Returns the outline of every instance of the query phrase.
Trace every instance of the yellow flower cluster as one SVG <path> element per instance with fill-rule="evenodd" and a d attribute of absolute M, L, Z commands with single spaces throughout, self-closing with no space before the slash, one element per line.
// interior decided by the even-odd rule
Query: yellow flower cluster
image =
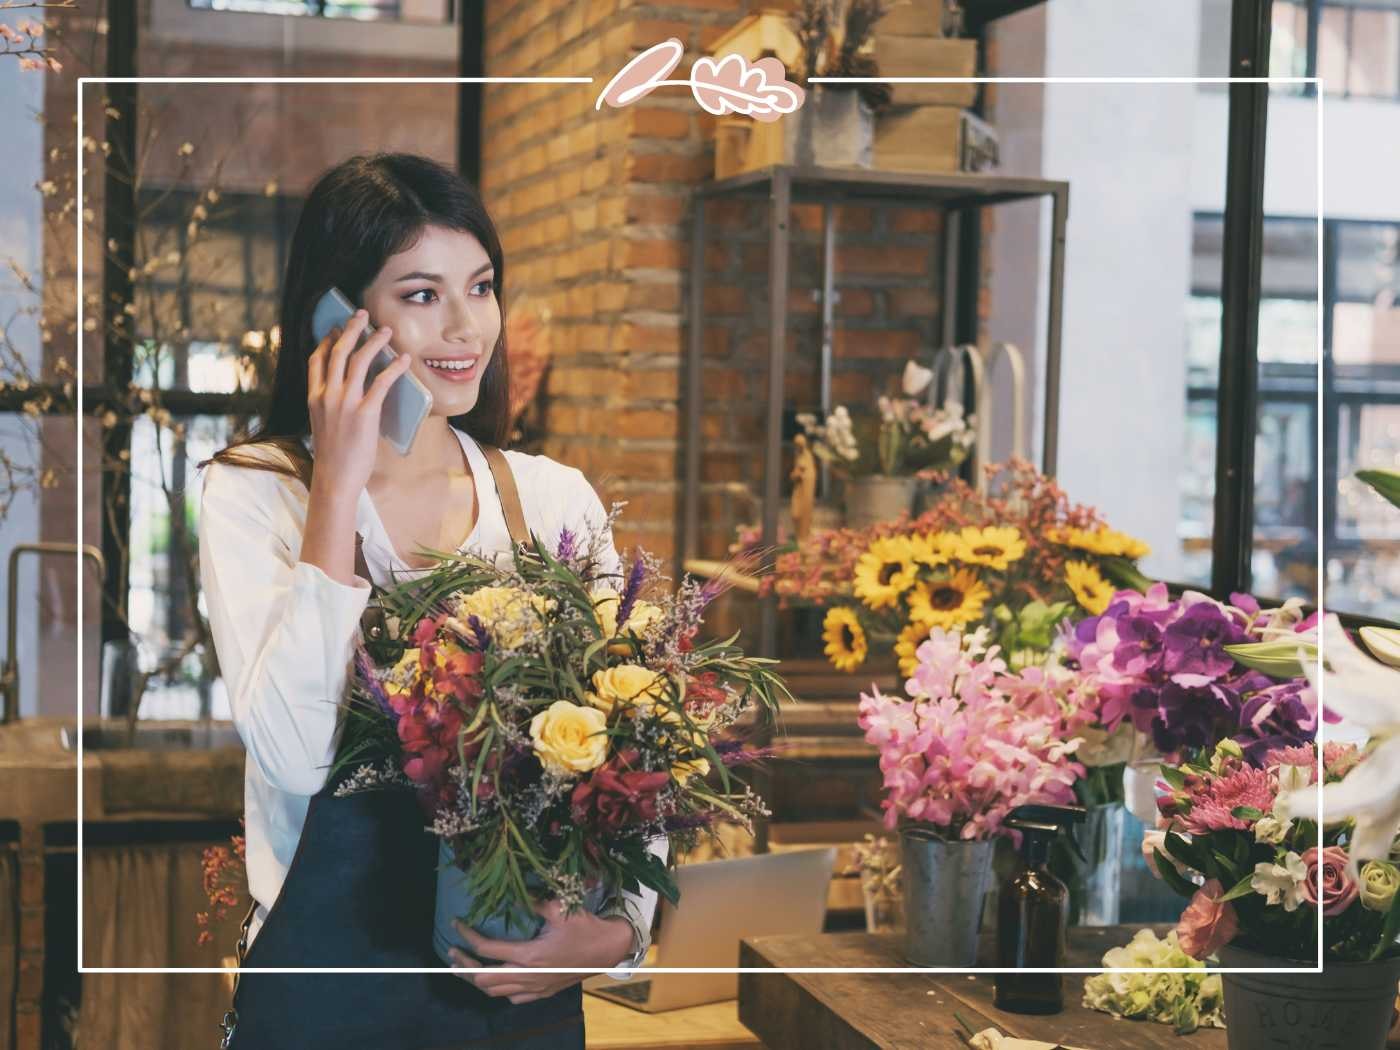
<path fill-rule="evenodd" d="M 1065 566 L 1065 581 L 1080 605 L 1093 615 L 1100 615 L 1106 610 L 1115 591 L 1115 587 L 1103 577 L 1097 567 L 1083 561 L 1068 561 Z"/>
<path fill-rule="evenodd" d="M 1104 557 L 1122 557 L 1136 561 L 1152 552 L 1147 544 L 1125 533 L 1105 527 L 1091 530 L 1069 527 L 1061 527 L 1049 531 L 1047 537 L 1052 542 Z"/>
<path fill-rule="evenodd" d="M 514 587 L 485 586 L 463 595 L 458 599 L 455 611 L 456 618 L 466 625 L 470 616 L 476 616 L 490 633 L 494 641 L 505 648 L 519 648 L 539 621 L 553 606 L 553 601 Z"/>
<path fill-rule="evenodd" d="M 595 613 L 603 632 L 603 636 L 610 639 L 616 637 L 621 629 L 638 636 L 642 636 L 661 623 L 664 618 L 664 612 L 655 604 L 642 600 L 634 601 L 625 624 L 618 625 L 617 617 L 622 597 L 612 588 L 600 588 L 593 599 Z"/>

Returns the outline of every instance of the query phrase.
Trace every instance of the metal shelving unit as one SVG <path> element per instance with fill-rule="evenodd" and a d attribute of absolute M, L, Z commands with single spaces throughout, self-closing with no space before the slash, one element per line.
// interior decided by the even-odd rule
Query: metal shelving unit
<path fill-rule="evenodd" d="M 943 345 L 955 345 L 952 309 L 960 279 L 957 250 L 959 225 L 967 215 L 975 221 L 981 209 L 1005 203 L 1048 198 L 1052 203 L 1042 468 L 1050 475 L 1056 471 L 1065 233 L 1070 189 L 1067 182 L 980 174 L 917 174 L 841 168 L 778 166 L 700 185 L 696 190 L 692 239 L 689 338 L 686 353 L 683 400 L 685 446 L 681 549 L 682 566 L 699 555 L 700 441 L 706 203 L 731 199 L 767 200 L 769 221 L 769 359 L 765 429 L 762 544 L 775 544 L 782 493 L 782 424 L 787 343 L 791 207 L 798 203 L 820 203 L 823 208 L 821 382 L 822 411 L 830 412 L 836 240 L 834 204 L 899 204 L 905 207 L 925 206 L 943 211 L 944 262 L 941 288 Z M 759 655 L 776 657 L 776 599 L 761 601 Z"/>

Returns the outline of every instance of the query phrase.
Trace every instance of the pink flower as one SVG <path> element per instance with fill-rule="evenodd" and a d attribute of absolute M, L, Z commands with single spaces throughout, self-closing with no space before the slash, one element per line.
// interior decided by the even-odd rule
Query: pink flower
<path fill-rule="evenodd" d="M 1338 846 L 1331 846 L 1323 849 L 1320 854 L 1316 847 L 1308 849 L 1301 858 L 1307 869 L 1307 876 L 1302 885 L 1302 895 L 1311 904 L 1317 905 L 1318 871 L 1320 866 L 1324 916 L 1331 917 L 1344 912 L 1358 896 L 1359 887 L 1348 871 L 1348 856 L 1345 849 Z"/>
<path fill-rule="evenodd" d="M 1210 879 L 1198 890 L 1180 919 L 1177 929 L 1179 947 L 1188 955 L 1198 960 L 1202 960 L 1230 942 L 1238 931 L 1238 920 L 1232 904 L 1218 900 L 1224 891 L 1218 879 Z"/>
<path fill-rule="evenodd" d="M 1243 766 L 1223 777 L 1212 778 L 1189 794 L 1190 810 L 1181 816 L 1180 821 L 1185 830 L 1193 834 L 1202 834 L 1212 831 L 1228 829 L 1248 830 L 1254 823 L 1234 816 L 1233 810 L 1238 807 L 1251 807 L 1267 814 L 1273 809 L 1276 788 L 1268 772 L 1254 767 Z"/>

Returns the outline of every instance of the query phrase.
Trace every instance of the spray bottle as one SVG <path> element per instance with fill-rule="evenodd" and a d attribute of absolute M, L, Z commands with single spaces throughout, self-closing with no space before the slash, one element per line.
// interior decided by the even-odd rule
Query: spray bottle
<path fill-rule="evenodd" d="M 1032 804 L 1014 808 L 1002 826 L 1022 832 L 1021 865 L 1003 882 L 998 893 L 997 966 L 1008 972 L 998 972 L 995 978 L 995 1007 L 1006 1011 L 1030 1014 L 1054 1014 L 1064 1008 L 1062 974 L 1015 972 L 1024 968 L 1065 966 L 1069 889 L 1047 868 L 1051 849 L 1057 836 L 1085 818 L 1085 809 L 1075 806 Z"/>

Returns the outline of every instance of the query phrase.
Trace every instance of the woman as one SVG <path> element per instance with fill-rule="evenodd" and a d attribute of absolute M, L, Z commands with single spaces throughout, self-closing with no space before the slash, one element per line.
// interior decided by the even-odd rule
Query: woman
<path fill-rule="evenodd" d="M 602 503 L 582 473 L 543 456 L 498 452 L 508 427 L 508 371 L 501 302 L 505 266 L 495 228 L 474 190 L 461 178 L 427 158 L 399 154 L 351 158 L 325 174 L 311 191 L 293 235 L 281 305 L 282 340 L 269 408 L 258 430 L 207 460 L 199 538 L 201 577 L 214 644 L 247 757 L 245 792 L 248 879 L 254 905 L 245 924 L 246 961 L 225 1026 L 225 1046 L 240 1050 L 355 1048 L 423 1050 L 476 1046 L 583 1047 L 580 974 L 468 972 L 444 969 L 431 950 L 436 848 L 410 792 L 378 791 L 336 797 L 327 777 L 338 739 L 337 714 L 371 580 L 384 586 L 433 564 L 408 552 L 419 548 L 504 554 L 522 525 L 553 543 L 562 530 L 605 529 Z M 478 956 L 518 966 L 604 968 L 637 963 L 646 948 L 656 892 L 625 896 L 610 914 L 564 916 L 555 904 L 540 906 L 546 925 L 537 939 L 521 944 L 492 941 L 460 929 L 476 956 L 457 952 L 454 962 L 477 968 Z M 433 407 L 406 456 L 379 436 L 379 415 L 387 389 L 409 369 L 433 392 Z M 312 347 L 311 310 L 331 286 L 363 306 L 345 328 Z M 266 974 L 271 967 L 440 968 L 425 974 Z M 387 342 L 400 356 L 366 388 L 367 364 Z M 616 574 L 619 560 L 608 535 L 604 569 Z M 354 349 L 370 317 L 378 331 Z"/>

